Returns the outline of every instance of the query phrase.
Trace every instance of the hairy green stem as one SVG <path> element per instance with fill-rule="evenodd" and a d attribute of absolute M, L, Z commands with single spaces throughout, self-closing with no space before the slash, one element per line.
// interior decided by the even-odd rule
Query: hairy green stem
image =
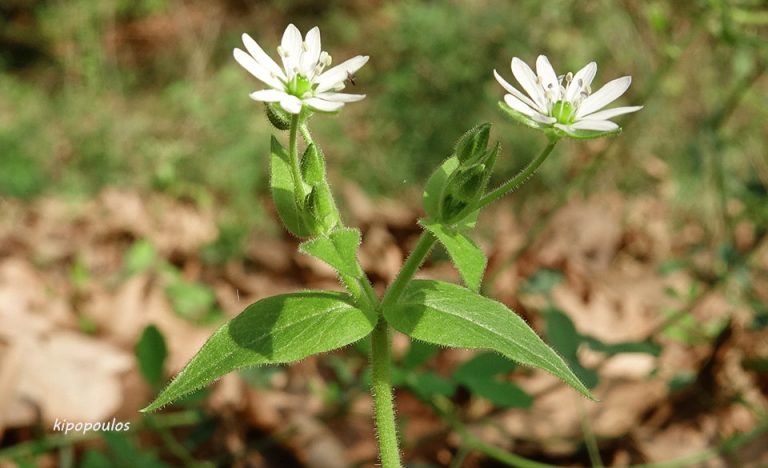
<path fill-rule="evenodd" d="M 397 428 L 394 409 L 391 376 L 391 349 L 390 327 L 381 315 L 382 308 L 379 299 L 357 259 L 360 276 L 356 279 L 345 275 L 341 276 L 343 282 L 349 292 L 356 298 L 357 302 L 376 311 L 379 316 L 378 322 L 372 333 L 371 338 L 372 391 L 374 399 L 374 416 L 378 437 L 381 467 L 386 468 L 401 468 Z M 315 143 L 306 124 L 301 124 L 299 129 L 304 140 L 307 145 Z"/>
<path fill-rule="evenodd" d="M 501 198 L 508 193 L 514 190 L 524 183 L 538 168 L 547 158 L 554 148 L 558 141 L 557 139 L 551 139 L 549 143 L 542 152 L 521 171 L 517 175 L 489 193 L 482 197 L 476 209 L 480 210 L 488 205 Z"/>
<path fill-rule="evenodd" d="M 374 401 L 375 420 L 378 434 L 381 466 L 385 468 L 400 468 L 401 466 L 396 423 L 394 410 L 390 368 L 391 362 L 390 346 L 391 342 L 389 325 L 381 316 L 372 334 L 371 344 L 372 386 Z"/>
<path fill-rule="evenodd" d="M 394 281 L 387 290 L 383 298 L 381 306 L 382 310 L 386 310 L 395 304 L 402 294 L 405 288 L 425 259 L 431 250 L 437 240 L 436 237 L 427 231 L 423 231 L 414 249 L 407 259 Z"/>
<path fill-rule="evenodd" d="M 294 182 L 294 188 L 298 206 L 303 207 L 306 194 L 304 188 L 304 183 L 301 175 L 300 166 L 297 148 L 297 132 L 299 128 L 299 114 L 292 114 L 291 121 L 289 139 L 289 156 L 291 169 Z"/>

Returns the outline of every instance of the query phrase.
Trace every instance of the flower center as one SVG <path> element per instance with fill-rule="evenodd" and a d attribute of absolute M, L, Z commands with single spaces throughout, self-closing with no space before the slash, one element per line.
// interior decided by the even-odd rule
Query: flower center
<path fill-rule="evenodd" d="M 307 93 L 311 93 L 312 87 L 312 82 L 302 75 L 296 74 L 287 84 L 286 91 L 290 94 L 303 99 Z"/>
<path fill-rule="evenodd" d="M 571 102 L 563 100 L 559 100 L 552 105 L 551 112 L 551 116 L 557 119 L 558 123 L 563 124 L 572 124 L 575 120 L 576 112 L 576 108 Z"/>

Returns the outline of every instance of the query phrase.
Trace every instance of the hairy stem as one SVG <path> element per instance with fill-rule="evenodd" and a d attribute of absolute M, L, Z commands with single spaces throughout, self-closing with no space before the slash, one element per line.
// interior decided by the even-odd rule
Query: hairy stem
<path fill-rule="evenodd" d="M 421 265 L 431 250 L 437 240 L 436 237 L 427 231 L 423 231 L 414 249 L 407 259 L 394 281 L 387 290 L 382 301 L 381 308 L 385 310 L 394 305 L 400 297 L 408 283 Z"/>
<path fill-rule="evenodd" d="M 400 468 L 401 466 L 396 423 L 393 402 L 390 367 L 391 363 L 390 344 L 390 331 L 388 323 L 380 317 L 379 321 L 372 334 L 371 360 L 372 370 L 372 387 L 374 399 L 375 420 L 378 434 L 381 466 L 385 468 Z"/>
<path fill-rule="evenodd" d="M 294 182 L 294 188 L 298 206 L 303 207 L 306 194 L 304 188 L 303 179 L 301 175 L 300 166 L 297 148 L 297 132 L 299 128 L 299 114 L 292 114 L 291 121 L 289 139 L 289 156 L 292 175 Z"/>

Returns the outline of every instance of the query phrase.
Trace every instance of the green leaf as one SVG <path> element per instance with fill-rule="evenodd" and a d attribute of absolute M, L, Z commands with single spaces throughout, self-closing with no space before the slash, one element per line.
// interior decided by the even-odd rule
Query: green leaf
<path fill-rule="evenodd" d="M 465 382 L 476 377 L 488 377 L 511 372 L 517 367 L 515 363 L 494 352 L 484 352 L 477 355 L 465 362 L 454 371 L 453 378 L 460 382 Z"/>
<path fill-rule="evenodd" d="M 163 336 L 159 330 L 155 325 L 148 325 L 144 330 L 140 338 L 135 347 L 135 352 L 141 373 L 149 384 L 154 387 L 158 387 L 162 384 L 166 358 L 167 358 L 167 347 Z"/>
<path fill-rule="evenodd" d="M 344 346 L 368 335 L 375 325 L 377 317 L 354 307 L 349 295 L 332 292 L 301 292 L 275 296 L 263 299 L 249 306 L 240 314 L 217 330 L 156 400 L 141 411 L 147 412 L 155 410 L 203 386 L 232 371 L 256 365 L 287 363 Z"/>
<path fill-rule="evenodd" d="M 431 401 L 435 395 L 440 395 L 448 397 L 452 396 L 455 392 L 455 385 L 448 380 L 432 372 L 422 372 L 418 373 L 413 373 L 406 376 L 405 382 L 410 389 L 420 398 L 425 401 Z"/>
<path fill-rule="evenodd" d="M 472 393 L 488 400 L 500 407 L 507 408 L 528 408 L 533 404 L 534 398 L 516 384 L 509 382 L 500 381 L 490 377 L 484 378 L 475 377 L 468 379 L 462 383 L 468 387 Z"/>
<path fill-rule="evenodd" d="M 594 399 L 590 392 L 578 379 L 559 355 L 544 343 L 522 319 L 504 305 L 459 286 L 443 282 L 426 280 L 415 280 L 409 284 L 398 304 L 390 309 L 384 311 L 385 318 L 396 329 L 414 338 L 444 346 L 492 349 L 519 363 L 540 368 L 556 376 L 589 398 Z"/>
<path fill-rule="evenodd" d="M 206 284 L 195 282 L 188 282 L 180 279 L 175 281 L 166 287 L 166 291 L 175 312 L 187 320 L 200 321 L 213 311 L 216 300 L 214 291 Z"/>
<path fill-rule="evenodd" d="M 439 351 L 439 347 L 429 343 L 413 340 L 407 352 L 400 363 L 405 370 L 412 370 L 420 366 L 425 363 Z"/>
<path fill-rule="evenodd" d="M 272 195 L 277 211 L 287 230 L 298 237 L 311 237 L 314 233 L 305 223 L 296 202 L 295 187 L 291 170 L 288 153 L 286 151 L 273 135 L 271 141 L 271 176 L 270 180 Z"/>
<path fill-rule="evenodd" d="M 485 352 L 477 355 L 463 364 L 454 372 L 453 377 L 457 382 L 467 387 L 473 394 L 489 400 L 499 407 L 517 407 L 526 408 L 532 406 L 533 398 L 518 386 L 513 383 L 498 380 L 516 368 L 515 363 L 494 352 Z"/>
<path fill-rule="evenodd" d="M 304 253 L 315 257 L 323 261 L 341 273 L 356 278 L 361 278 L 362 274 L 357 262 L 356 253 L 361 241 L 361 235 L 359 229 L 343 228 L 332 232 L 326 237 L 319 237 L 300 244 L 299 250 Z"/>
<path fill-rule="evenodd" d="M 468 237 L 457 230 L 449 228 L 441 224 L 427 220 L 421 220 L 419 223 L 426 229 L 437 237 L 440 242 L 444 245 L 454 263 L 468 288 L 474 291 L 478 291 L 480 287 L 487 262 L 485 255 L 481 249 Z"/>
<path fill-rule="evenodd" d="M 660 345 L 650 340 L 631 342 L 609 343 L 605 343 L 591 336 L 583 336 L 584 342 L 592 349 L 599 352 L 604 353 L 610 356 L 622 353 L 643 353 L 658 357 L 661 353 L 662 349 Z"/>
<path fill-rule="evenodd" d="M 141 239 L 136 241 L 132 244 L 123 258 L 123 270 L 129 275 L 134 275 L 149 270 L 154 264 L 159 257 L 155 247 L 147 240 Z"/>
<path fill-rule="evenodd" d="M 566 314 L 551 306 L 546 312 L 546 322 L 547 336 L 550 344 L 565 360 L 569 365 L 573 371 L 588 388 L 592 388 L 597 385 L 599 378 L 598 374 L 594 370 L 586 368 L 581 364 L 578 358 L 578 349 L 582 341 L 582 336 L 579 334 L 570 318 Z"/>

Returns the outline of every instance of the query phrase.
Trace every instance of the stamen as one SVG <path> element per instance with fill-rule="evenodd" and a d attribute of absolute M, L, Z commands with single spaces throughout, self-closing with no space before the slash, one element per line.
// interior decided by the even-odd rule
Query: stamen
<path fill-rule="evenodd" d="M 278 46 L 277 49 L 279 55 L 286 58 L 288 57 L 287 51 L 281 46 Z"/>
<path fill-rule="evenodd" d="M 309 47 L 306 41 L 303 41 L 302 44 L 302 50 L 305 52 L 307 52 L 309 48 Z"/>
<path fill-rule="evenodd" d="M 570 84 L 573 78 L 573 76 L 572 72 L 568 72 L 565 77 L 566 83 L 567 85 L 571 85 Z"/>

